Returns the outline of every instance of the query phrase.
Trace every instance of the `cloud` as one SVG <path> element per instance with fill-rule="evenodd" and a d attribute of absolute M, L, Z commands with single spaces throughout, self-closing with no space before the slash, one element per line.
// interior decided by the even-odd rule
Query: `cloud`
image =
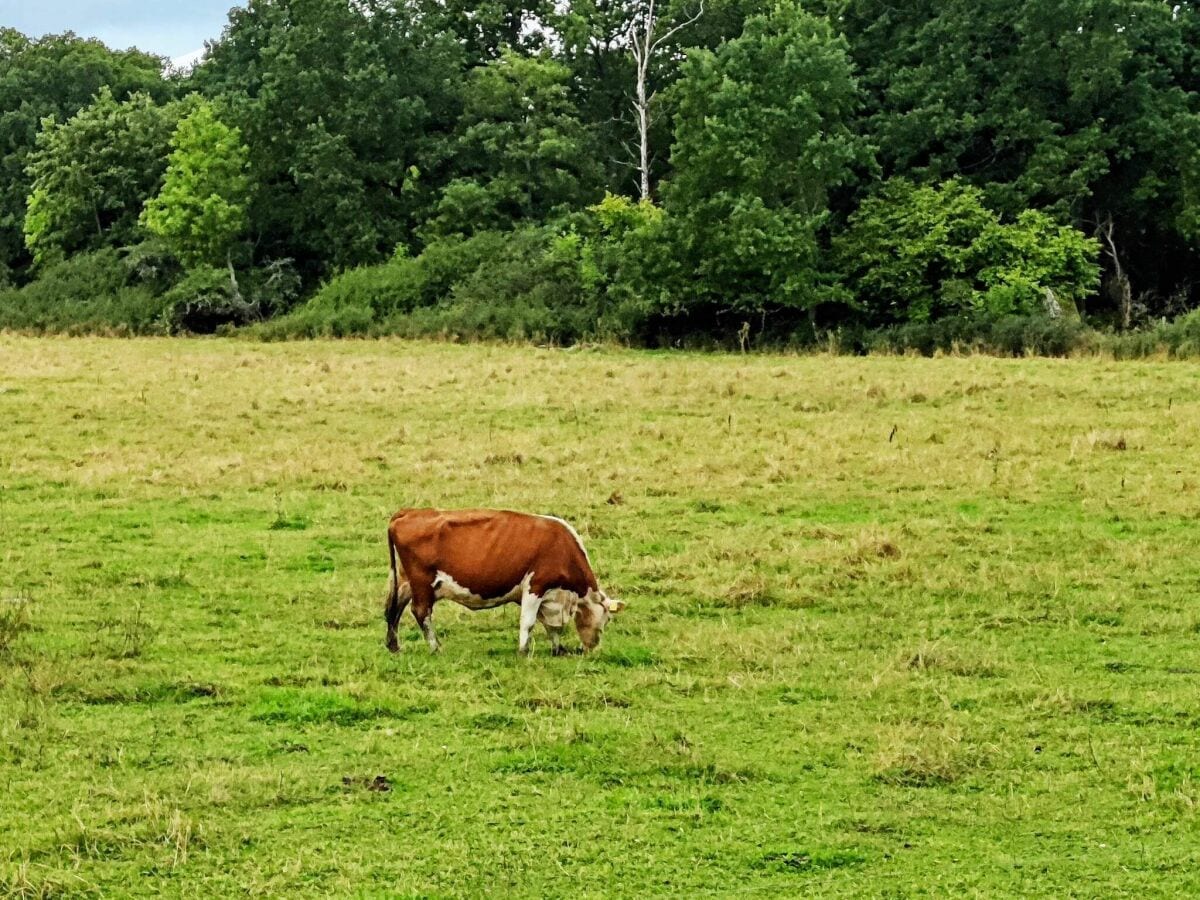
<path fill-rule="evenodd" d="M 157 0 L 34 0 L 13 4 L 0 0 L 0 7 L 4 7 L 3 23 L 31 36 L 72 31 L 81 36 L 98 38 L 113 48 L 122 49 L 134 46 L 142 50 L 176 59 L 189 55 L 191 49 L 218 37 L 226 23 L 230 6 L 239 5 L 232 0 L 190 0 L 186 3 Z M 16 10 L 7 10 L 9 5 L 16 5 Z"/>
<path fill-rule="evenodd" d="M 203 57 L 206 51 L 204 47 L 170 59 L 170 68 L 182 71 L 187 71 L 194 67 Z"/>

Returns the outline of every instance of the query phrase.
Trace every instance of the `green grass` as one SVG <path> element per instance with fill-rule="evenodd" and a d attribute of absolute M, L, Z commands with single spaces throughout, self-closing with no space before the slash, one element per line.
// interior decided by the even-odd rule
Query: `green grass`
<path fill-rule="evenodd" d="M 1189 895 L 1200 891 L 1200 602 L 1197 369 L 1187 363 L 690 355 L 377 342 L 258 345 L 232 340 L 0 339 L 0 894 L 48 895 L 701 896 Z M 540 633 L 531 660 L 518 659 L 516 608 L 474 613 L 440 603 L 435 616 L 446 650 L 431 657 L 407 616 L 399 656 L 383 650 L 387 515 L 400 505 L 495 505 L 564 515 L 580 528 L 604 586 L 629 602 L 594 656 L 552 658 Z"/>

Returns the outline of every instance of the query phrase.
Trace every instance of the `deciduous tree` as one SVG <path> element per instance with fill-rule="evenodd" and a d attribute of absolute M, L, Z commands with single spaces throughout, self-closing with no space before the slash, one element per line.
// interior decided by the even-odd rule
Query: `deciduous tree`
<path fill-rule="evenodd" d="M 119 102 L 106 86 L 93 103 L 59 125 L 48 117 L 26 170 L 32 182 L 24 225 L 25 242 L 37 262 L 103 246 L 121 246 L 134 241 L 136 220 L 144 202 L 156 192 L 165 169 L 167 146 L 177 113 L 173 106 L 160 106 L 148 95 L 139 93 Z"/>
<path fill-rule="evenodd" d="M 255 187 L 250 216 L 253 237 L 263 258 L 292 258 L 310 279 L 329 270 L 386 258 L 410 234 L 419 214 L 432 200 L 448 150 L 448 134 L 457 116 L 462 50 L 453 35 L 438 29 L 436 17 L 422 15 L 419 6 L 376 0 L 253 0 L 244 8 L 233 9 L 224 36 L 209 47 L 209 59 L 194 72 L 193 84 L 219 104 L 250 148 L 250 172 Z"/>
<path fill-rule="evenodd" d="M 124 101 L 135 93 L 144 93 L 160 103 L 169 98 L 175 88 L 162 77 L 163 59 L 137 50 L 112 51 L 96 40 L 81 39 L 70 33 L 31 39 L 10 28 L 0 28 L 0 270 L 21 267 L 28 261 L 23 231 L 32 178 L 26 170 L 45 118 L 60 124 L 89 104 L 103 87 L 108 87 L 115 101 Z"/>
<path fill-rule="evenodd" d="M 860 100 L 844 42 L 825 21 L 784 2 L 767 15 L 750 18 L 742 35 L 713 51 L 694 52 L 676 89 L 678 108 L 672 158 L 674 173 L 662 192 L 676 256 L 693 275 L 677 292 L 682 301 L 732 309 L 764 311 L 775 306 L 812 307 L 822 299 L 818 276 L 818 230 L 825 219 L 829 190 L 850 178 L 852 164 L 864 158 L 864 149 L 849 129 Z"/>
<path fill-rule="evenodd" d="M 161 190 L 145 205 L 140 221 L 143 228 L 160 239 L 186 266 L 227 264 L 232 269 L 232 250 L 235 243 L 246 231 L 250 183 L 247 174 L 249 153 L 238 130 L 223 123 L 217 116 L 210 102 L 200 101 L 179 122 L 171 139 L 171 151 Z"/>
<path fill-rule="evenodd" d="M 524 222 L 538 222 L 603 197 L 602 171 L 594 149 L 573 105 L 568 86 L 570 70 L 547 57 L 523 57 L 507 50 L 498 60 L 472 71 L 464 90 L 464 106 L 453 159 L 456 178 L 446 187 L 428 231 L 435 234 L 462 234 Z"/>

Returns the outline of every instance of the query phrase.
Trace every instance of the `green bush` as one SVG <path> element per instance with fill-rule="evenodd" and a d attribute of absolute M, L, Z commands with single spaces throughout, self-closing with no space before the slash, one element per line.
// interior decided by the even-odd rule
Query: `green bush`
<path fill-rule="evenodd" d="M 269 338 L 394 334 L 408 336 L 431 335 L 458 338 L 573 340 L 590 333 L 596 318 L 593 296 L 583 278 L 582 240 L 572 232 L 548 227 L 479 233 L 470 237 L 452 236 L 434 241 L 416 258 L 400 257 L 381 265 L 352 269 L 329 280 L 309 301 L 287 317 L 255 328 L 255 334 Z"/>
<path fill-rule="evenodd" d="M 1027 316 L 1011 315 L 995 317 L 983 314 L 946 317 L 928 322 L 912 322 L 871 330 L 860 327 L 843 329 L 832 335 L 835 349 L 845 352 L 913 353 L 930 356 L 938 352 L 974 352 L 1006 356 L 1063 356 L 1086 348 L 1088 332 L 1079 321 L 1040 315 Z"/>
<path fill-rule="evenodd" d="M 584 239 L 581 249 L 581 279 L 586 287 L 595 292 L 596 332 L 604 336 L 622 339 L 646 340 L 656 318 L 673 311 L 674 301 L 669 284 L 679 277 L 678 264 L 669 251 L 665 233 L 665 214 L 659 206 L 609 194 L 601 202 L 589 208 L 579 224 Z"/>
<path fill-rule="evenodd" d="M 439 312 L 448 330 L 457 335 L 513 339 L 533 338 L 561 342 L 579 339 L 593 332 L 596 315 L 594 295 L 585 285 L 582 272 L 582 241 L 576 233 L 532 228 L 511 232 L 496 255 L 485 265 L 479 266 L 454 284 L 449 300 Z"/>
<path fill-rule="evenodd" d="M 1088 349 L 1112 354 L 1116 359 L 1132 359 L 1158 355 L 1166 355 L 1174 358 L 1189 359 L 1200 357 L 1200 310 L 1194 310 L 1168 322 L 1162 321 L 1150 327 L 1135 331 L 1115 333 L 1093 332 Z"/>
<path fill-rule="evenodd" d="M 1030 209 L 1008 224 L 984 206 L 981 191 L 955 179 L 938 186 L 919 186 L 895 177 L 851 215 L 847 229 L 833 241 L 833 261 L 843 280 L 868 313 L 869 323 L 926 322 L 949 316 L 986 314 L 994 319 L 1011 314 L 1029 316 L 1045 312 L 1053 302 L 1064 316 L 1076 318 L 1077 301 L 1095 292 L 1099 284 L 1098 243 L 1072 227 L 1058 225 L 1044 213 Z"/>
<path fill-rule="evenodd" d="M 335 276 L 323 285 L 306 304 L 302 311 L 312 318 L 322 313 L 332 316 L 342 309 L 353 308 L 366 310 L 372 320 L 385 318 L 397 312 L 410 310 L 418 305 L 424 284 L 424 276 L 416 260 L 401 258 L 381 265 L 357 267 Z"/>
<path fill-rule="evenodd" d="M 271 338 L 364 334 L 391 330 L 383 323 L 423 307 L 431 306 L 448 297 L 457 281 L 469 277 L 488 260 L 501 253 L 507 238 L 500 232 L 484 232 L 469 238 L 453 236 L 436 240 L 418 257 L 412 258 L 400 253 L 387 263 L 353 268 L 332 277 L 302 306 L 283 320 L 260 327 L 258 333 Z"/>
<path fill-rule="evenodd" d="M 131 268 L 114 249 L 106 249 L 78 254 L 43 268 L 37 279 L 22 287 L 0 289 L 0 328 L 43 332 L 158 333 L 165 330 L 163 303 L 149 285 L 137 283 Z"/>

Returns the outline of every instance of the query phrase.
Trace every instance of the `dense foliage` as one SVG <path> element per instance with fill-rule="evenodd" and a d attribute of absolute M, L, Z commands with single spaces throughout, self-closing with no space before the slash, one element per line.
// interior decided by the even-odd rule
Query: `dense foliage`
<path fill-rule="evenodd" d="M 902 179 L 892 179 L 851 214 L 847 228 L 835 238 L 834 255 L 854 296 L 863 298 L 864 310 L 874 322 L 923 321 L 965 313 L 1061 315 L 1064 309 L 1075 312 L 1077 302 L 1085 298 L 1098 281 L 1097 242 L 1071 227 L 1056 224 L 1048 214 L 1029 209 L 1007 224 L 984 205 L 981 191 L 954 180 L 939 186 L 916 186 Z"/>
<path fill-rule="evenodd" d="M 432 334 L 573 340 L 601 337 L 643 343 L 801 341 L 860 334 L 992 335 L 1014 316 L 1038 333 L 1073 334 L 1090 325 L 1133 330 L 1200 307 L 1200 18 L 1196 3 L 1131 0 L 935 2 L 695 2 L 498 0 L 486 3 L 374 0 L 253 0 L 231 11 L 227 28 L 192 72 L 165 74 L 159 58 L 65 35 L 33 40 L 7 29 L 0 38 L 0 289 L 0 327 L 208 330 L 266 319 L 264 334 Z M 121 277 L 97 279 L 97 297 L 135 290 L 151 317 L 108 302 L 115 319 L 97 322 L 96 301 L 47 293 L 80 282 L 69 263 L 81 253 L 80 273 L 120 265 Z M 644 118 L 630 101 L 646 96 Z"/>
<path fill-rule="evenodd" d="M 165 155 L 174 120 L 174 105 L 157 106 L 149 95 L 138 93 L 119 103 L 105 86 L 92 103 L 61 124 L 46 123 L 25 170 L 32 179 L 24 227 L 26 245 L 37 263 L 101 246 L 125 246 L 137 241 L 135 229 L 142 206 L 154 195 L 166 167 Z"/>
<path fill-rule="evenodd" d="M 222 123 L 215 115 L 210 103 L 202 102 L 179 122 L 171 142 L 172 149 L 160 192 L 146 203 L 140 221 L 147 232 L 159 238 L 186 265 L 231 262 L 233 245 L 246 229 L 249 180 L 246 175 L 248 152 L 237 130 Z"/>

